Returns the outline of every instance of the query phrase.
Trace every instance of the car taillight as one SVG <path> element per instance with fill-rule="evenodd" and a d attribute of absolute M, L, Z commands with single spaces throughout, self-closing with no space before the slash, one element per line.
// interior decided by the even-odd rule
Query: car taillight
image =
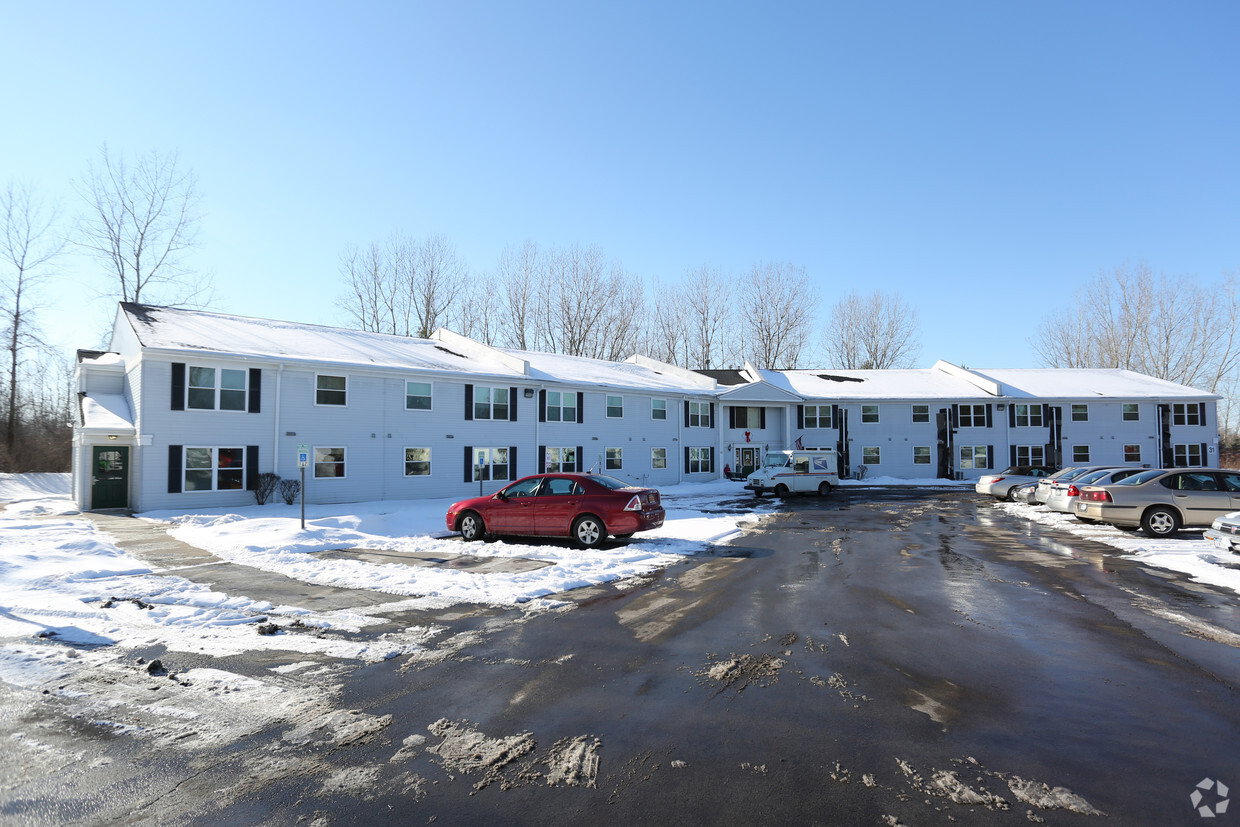
<path fill-rule="evenodd" d="M 1080 495 L 1080 491 L 1074 484 L 1070 484 L 1067 489 L 1067 497 L 1077 497 Z"/>
<path fill-rule="evenodd" d="M 641 503 L 641 499 L 639 495 L 634 495 L 630 500 L 623 510 L 628 511 L 642 511 Z"/>
<path fill-rule="evenodd" d="M 1080 493 L 1080 499 L 1092 502 L 1101 502 L 1108 503 L 1113 502 L 1111 495 L 1104 489 L 1091 491 L 1087 490 Z"/>

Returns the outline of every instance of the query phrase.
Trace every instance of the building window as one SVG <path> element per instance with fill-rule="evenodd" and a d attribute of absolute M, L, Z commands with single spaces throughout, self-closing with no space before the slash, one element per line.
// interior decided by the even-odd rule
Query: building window
<path fill-rule="evenodd" d="M 1087 422 L 1089 418 L 1088 415 L 1088 404 L 1072 404 L 1071 409 L 1071 420 L 1075 422 Z"/>
<path fill-rule="evenodd" d="M 475 386 L 473 391 L 474 413 L 474 420 L 509 420 L 509 389 L 505 387 L 494 388 L 490 387 Z"/>
<path fill-rule="evenodd" d="M 622 448 L 606 448 L 606 455 L 605 466 L 607 470 L 618 470 L 622 469 Z"/>
<path fill-rule="evenodd" d="M 962 446 L 960 449 L 960 469 L 984 469 L 990 467 L 987 446 Z"/>
<path fill-rule="evenodd" d="M 912 405 L 912 422 L 917 423 L 929 423 L 929 405 Z"/>
<path fill-rule="evenodd" d="M 652 469 L 665 469 L 667 466 L 667 455 L 666 448 L 651 448 L 651 465 Z"/>
<path fill-rule="evenodd" d="M 804 427 L 808 429 L 813 428 L 832 428 L 832 409 L 830 405 L 806 405 L 804 408 Z"/>
<path fill-rule="evenodd" d="M 183 491 L 243 490 L 245 485 L 244 448 L 185 447 L 184 454 Z"/>
<path fill-rule="evenodd" d="M 1122 408 L 1122 421 L 1139 421 L 1140 417 L 1139 412 L 1139 405 L 1135 403 L 1123 403 Z"/>
<path fill-rule="evenodd" d="M 914 446 L 913 451 L 913 459 L 914 465 L 927 465 L 931 464 L 931 450 L 930 446 Z"/>
<path fill-rule="evenodd" d="M 577 395 L 572 392 L 548 391 L 546 395 L 546 421 L 551 422 L 577 422 Z"/>
<path fill-rule="evenodd" d="M 958 423 L 959 427 L 986 427 L 986 407 L 984 404 L 974 405 L 963 404 L 958 406 Z"/>
<path fill-rule="evenodd" d="M 1036 445 L 1032 446 L 1015 446 L 1015 465 L 1022 466 L 1038 466 L 1045 465 L 1045 447 L 1041 445 Z"/>
<path fill-rule="evenodd" d="M 866 465 L 876 465 L 880 464 L 880 448 L 877 446 L 865 446 L 863 449 L 863 463 Z"/>
<path fill-rule="evenodd" d="M 689 401 L 689 427 L 711 427 L 710 410 L 710 402 Z"/>
<path fill-rule="evenodd" d="M 606 395 L 606 416 L 609 418 L 623 418 L 623 397 L 616 395 Z"/>
<path fill-rule="evenodd" d="M 1183 425 L 1193 426 L 1203 424 L 1201 413 L 1201 406 L 1196 403 L 1173 403 L 1173 424 L 1178 426 Z"/>
<path fill-rule="evenodd" d="M 1090 445 L 1074 445 L 1072 449 L 1072 459 L 1073 463 L 1082 464 L 1086 464 L 1090 462 Z"/>
<path fill-rule="evenodd" d="M 246 411 L 247 375 L 245 370 L 211 368 L 190 366 L 188 372 L 186 407 L 192 409 Z"/>
<path fill-rule="evenodd" d="M 862 413 L 861 419 L 862 423 L 870 424 L 879 423 L 879 405 L 862 405 L 861 409 Z"/>
<path fill-rule="evenodd" d="M 576 449 L 571 447 L 547 447 L 545 454 L 545 471 L 549 473 L 572 472 L 577 471 Z"/>
<path fill-rule="evenodd" d="M 654 420 L 667 420 L 667 414 L 666 399 L 651 399 L 651 418 Z"/>
<path fill-rule="evenodd" d="M 509 448 L 474 448 L 473 481 L 492 480 L 507 480 L 509 476 L 508 468 L 509 460 Z"/>
<path fill-rule="evenodd" d="M 1014 405 L 1015 411 L 1015 425 L 1018 427 L 1039 427 L 1043 426 L 1042 405 L 1018 404 Z"/>
<path fill-rule="evenodd" d="M 713 470 L 711 466 L 712 453 L 712 449 L 705 447 L 691 447 L 688 449 L 689 455 L 689 466 L 687 470 L 690 473 L 708 473 Z"/>
<path fill-rule="evenodd" d="M 320 375 L 316 377 L 316 405 L 329 405 L 344 406 L 347 402 L 347 377 L 341 376 Z"/>
<path fill-rule="evenodd" d="M 1202 453 L 1202 446 L 1198 443 L 1191 444 L 1178 444 L 1174 445 L 1174 467 L 1201 467 L 1205 465 Z"/>
<path fill-rule="evenodd" d="M 345 447 L 330 447 L 326 448 L 314 447 L 314 478 L 345 478 Z"/>
<path fill-rule="evenodd" d="M 406 381 L 406 410 L 432 410 L 432 387 L 430 383 Z"/>
<path fill-rule="evenodd" d="M 405 448 L 405 476 L 431 476 L 431 448 Z"/>
<path fill-rule="evenodd" d="M 1141 446 L 1138 444 L 1126 444 L 1123 446 L 1124 460 L 1127 463 L 1137 463 L 1141 462 Z"/>

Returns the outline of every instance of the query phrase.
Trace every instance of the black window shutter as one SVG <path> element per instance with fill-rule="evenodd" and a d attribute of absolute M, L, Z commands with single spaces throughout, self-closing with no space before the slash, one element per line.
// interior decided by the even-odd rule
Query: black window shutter
<path fill-rule="evenodd" d="M 1202 402 L 1198 403 L 1199 407 L 1199 421 L 1202 426 L 1207 425 L 1206 414 L 1206 403 Z"/>
<path fill-rule="evenodd" d="M 715 470 L 715 448 L 711 446 L 708 450 L 708 471 L 713 474 Z"/>
<path fill-rule="evenodd" d="M 473 420 L 473 384 L 465 384 L 464 407 L 464 418 L 467 422 Z"/>
<path fill-rule="evenodd" d="M 1207 466 L 1210 464 L 1207 462 L 1208 452 L 1208 444 L 1204 442 L 1200 444 L 1201 458 L 1202 466 Z"/>
<path fill-rule="evenodd" d="M 690 404 L 689 400 L 684 400 L 684 423 L 685 427 L 689 427 L 690 423 Z"/>
<path fill-rule="evenodd" d="M 1015 427 L 1016 423 L 1016 404 L 1008 404 L 1009 422 L 1009 427 Z"/>
<path fill-rule="evenodd" d="M 577 392 L 577 423 L 584 423 L 584 392 Z"/>
<path fill-rule="evenodd" d="M 986 469 L 994 469 L 994 445 L 987 445 L 987 462 Z"/>
<path fill-rule="evenodd" d="M 733 429 L 737 429 L 737 418 L 736 414 L 737 410 L 737 406 L 728 406 L 729 416 L 729 428 Z"/>
<path fill-rule="evenodd" d="M 518 421 L 518 410 L 517 406 L 518 394 L 518 388 L 512 387 L 510 389 L 509 412 L 509 417 L 510 421 Z"/>
<path fill-rule="evenodd" d="M 1051 421 L 1050 408 L 1049 404 L 1042 404 L 1042 421 L 1044 426 L 1051 426 Z"/>
<path fill-rule="evenodd" d="M 993 404 L 986 404 L 986 428 L 993 428 Z"/>
<path fill-rule="evenodd" d="M 1010 448 L 1010 461 L 1008 465 L 1015 466 L 1017 461 L 1017 449 L 1015 445 L 1011 445 Z"/>
<path fill-rule="evenodd" d="M 575 469 L 578 473 L 584 471 L 584 450 L 583 446 L 577 446 L 576 451 L 576 462 Z"/>
<path fill-rule="evenodd" d="M 839 405 L 832 405 L 831 408 L 832 423 L 836 429 L 842 429 L 842 424 L 840 420 Z"/>
<path fill-rule="evenodd" d="M 713 429 L 716 427 L 715 420 L 715 412 L 716 404 L 712 402 L 710 405 L 710 423 L 709 427 Z"/>
<path fill-rule="evenodd" d="M 468 483 L 473 481 L 473 470 L 472 463 L 473 457 L 472 450 L 472 446 L 464 446 L 464 481 Z"/>
<path fill-rule="evenodd" d="M 797 404 L 797 426 L 798 430 L 804 429 L 804 404 Z M 834 414 L 834 407 L 833 405 L 833 416 Z"/>
<path fill-rule="evenodd" d="M 182 472 L 183 446 L 179 445 L 170 445 L 168 456 L 168 493 L 182 493 Z"/>
<path fill-rule="evenodd" d="M 537 463 L 538 473 L 546 473 L 546 445 L 538 445 L 538 465 Z"/>
<path fill-rule="evenodd" d="M 181 411 L 185 410 L 186 380 L 186 363 L 171 363 L 171 403 L 170 410 Z"/>
<path fill-rule="evenodd" d="M 760 407 L 760 420 L 759 429 L 766 430 L 766 411 L 765 407 Z"/>
<path fill-rule="evenodd" d="M 684 458 L 683 473 L 689 473 L 690 467 L 690 448 L 685 446 L 684 451 Z"/>
<path fill-rule="evenodd" d="M 544 389 L 540 389 L 538 397 L 539 412 L 538 417 L 539 422 L 546 422 L 546 399 L 547 391 Z"/>
<path fill-rule="evenodd" d="M 259 458 L 259 446 L 255 445 L 246 446 L 246 490 L 252 491 L 256 489 L 257 485 Z"/>
<path fill-rule="evenodd" d="M 249 371 L 249 386 L 248 413 L 261 413 L 261 369 L 252 367 Z"/>
<path fill-rule="evenodd" d="M 517 446 L 509 446 L 509 480 L 514 480 L 518 479 L 517 466 Z"/>
<path fill-rule="evenodd" d="M 953 403 L 951 406 L 952 416 L 958 421 L 959 404 Z"/>

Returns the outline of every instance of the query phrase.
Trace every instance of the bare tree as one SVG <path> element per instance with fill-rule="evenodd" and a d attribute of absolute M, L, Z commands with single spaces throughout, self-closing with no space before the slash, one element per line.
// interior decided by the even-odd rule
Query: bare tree
<path fill-rule="evenodd" d="M 112 275 L 111 288 L 104 293 L 123 301 L 201 306 L 210 300 L 209 279 L 188 269 L 183 258 L 197 243 L 199 197 L 193 172 L 178 168 L 178 154 L 162 155 L 154 151 L 140 157 L 132 168 L 123 157 L 113 157 L 105 144 L 101 149 L 99 166 L 92 165 L 78 191 L 88 204 L 88 212 L 79 222 L 78 244 L 100 260 Z"/>
<path fill-rule="evenodd" d="M 824 347 L 832 366 L 847 369 L 881 369 L 912 367 L 919 348 L 917 334 L 917 312 L 898 295 L 877 291 L 869 295 L 850 294 L 835 304 L 826 331 Z"/>
<path fill-rule="evenodd" d="M 528 351 L 537 337 L 534 327 L 536 316 L 534 304 L 537 300 L 540 282 L 545 278 L 543 258 L 535 242 L 527 240 L 518 250 L 506 246 L 499 259 L 496 273 L 501 302 L 500 325 L 500 338 L 507 346 Z"/>
<path fill-rule="evenodd" d="M 397 304 L 401 291 L 397 287 L 394 272 L 384 251 L 377 243 L 372 243 L 363 248 L 352 245 L 341 255 L 340 272 L 347 284 L 347 292 L 342 301 L 342 305 L 352 324 L 362 330 L 372 332 L 395 333 L 398 320 Z"/>
<path fill-rule="evenodd" d="M 740 291 L 738 333 L 750 351 L 749 356 L 760 369 L 789 369 L 797 367 L 809 338 L 809 331 L 817 300 L 803 268 L 789 263 L 766 263 L 754 264 Z"/>
<path fill-rule="evenodd" d="M 414 335 L 420 338 L 427 338 L 449 318 L 468 277 L 468 269 L 458 257 L 455 246 L 443 235 L 430 235 L 416 251 L 416 256 L 397 260 L 409 266 L 401 271 L 408 284 L 412 313 L 417 325 Z"/>
<path fill-rule="evenodd" d="M 1030 346 L 1049 367 L 1081 368 L 1088 367 L 1123 368 L 1212 392 L 1226 386 L 1240 366 L 1240 302 L 1234 273 L 1226 276 L 1220 286 L 1202 286 L 1194 276 L 1170 278 L 1163 274 L 1155 275 L 1144 263 L 1132 268 L 1118 267 L 1077 291 L 1075 306 L 1045 318 Z"/>
<path fill-rule="evenodd" d="M 718 269 L 703 265 L 686 273 L 682 292 L 684 313 L 683 321 L 687 343 L 687 368 L 702 368 L 721 367 L 726 364 L 735 343 L 729 335 L 732 331 L 729 319 L 734 288 L 720 274 Z"/>
<path fill-rule="evenodd" d="M 0 285 L 0 310 L 4 322 L 6 347 L 9 353 L 6 382 L 7 408 L 4 443 L 6 464 L 10 470 L 22 470 L 18 452 L 19 422 L 21 418 L 23 397 L 30 397 L 22 381 L 27 353 L 31 348 L 45 348 L 35 321 L 36 292 L 41 283 L 51 275 L 50 267 L 64 249 L 65 241 L 53 231 L 58 217 L 55 208 L 47 208 L 26 188 L 10 183 L 0 197 L 0 218 L 3 222 L 3 235 L 0 239 L 0 263 L 3 267 L 3 281 Z M 36 393 L 30 401 L 38 401 Z"/>
<path fill-rule="evenodd" d="M 650 357 L 669 364 L 689 367 L 688 330 L 684 320 L 688 317 L 683 291 L 677 286 L 663 284 L 656 281 L 650 290 L 653 297 L 646 318 L 640 349 Z"/>

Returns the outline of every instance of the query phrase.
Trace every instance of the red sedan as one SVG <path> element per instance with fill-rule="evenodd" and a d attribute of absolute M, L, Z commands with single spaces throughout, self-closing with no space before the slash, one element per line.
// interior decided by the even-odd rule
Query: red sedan
<path fill-rule="evenodd" d="M 636 532 L 655 529 L 663 525 L 665 513 L 657 489 L 638 487 L 606 475 L 570 473 L 532 475 L 516 481 L 492 495 L 468 499 L 452 504 L 445 515 L 448 530 L 459 531 L 465 541 L 480 540 L 487 536 L 524 536 L 569 537 L 582 548 L 595 547 L 609 535 L 624 539 Z"/>

